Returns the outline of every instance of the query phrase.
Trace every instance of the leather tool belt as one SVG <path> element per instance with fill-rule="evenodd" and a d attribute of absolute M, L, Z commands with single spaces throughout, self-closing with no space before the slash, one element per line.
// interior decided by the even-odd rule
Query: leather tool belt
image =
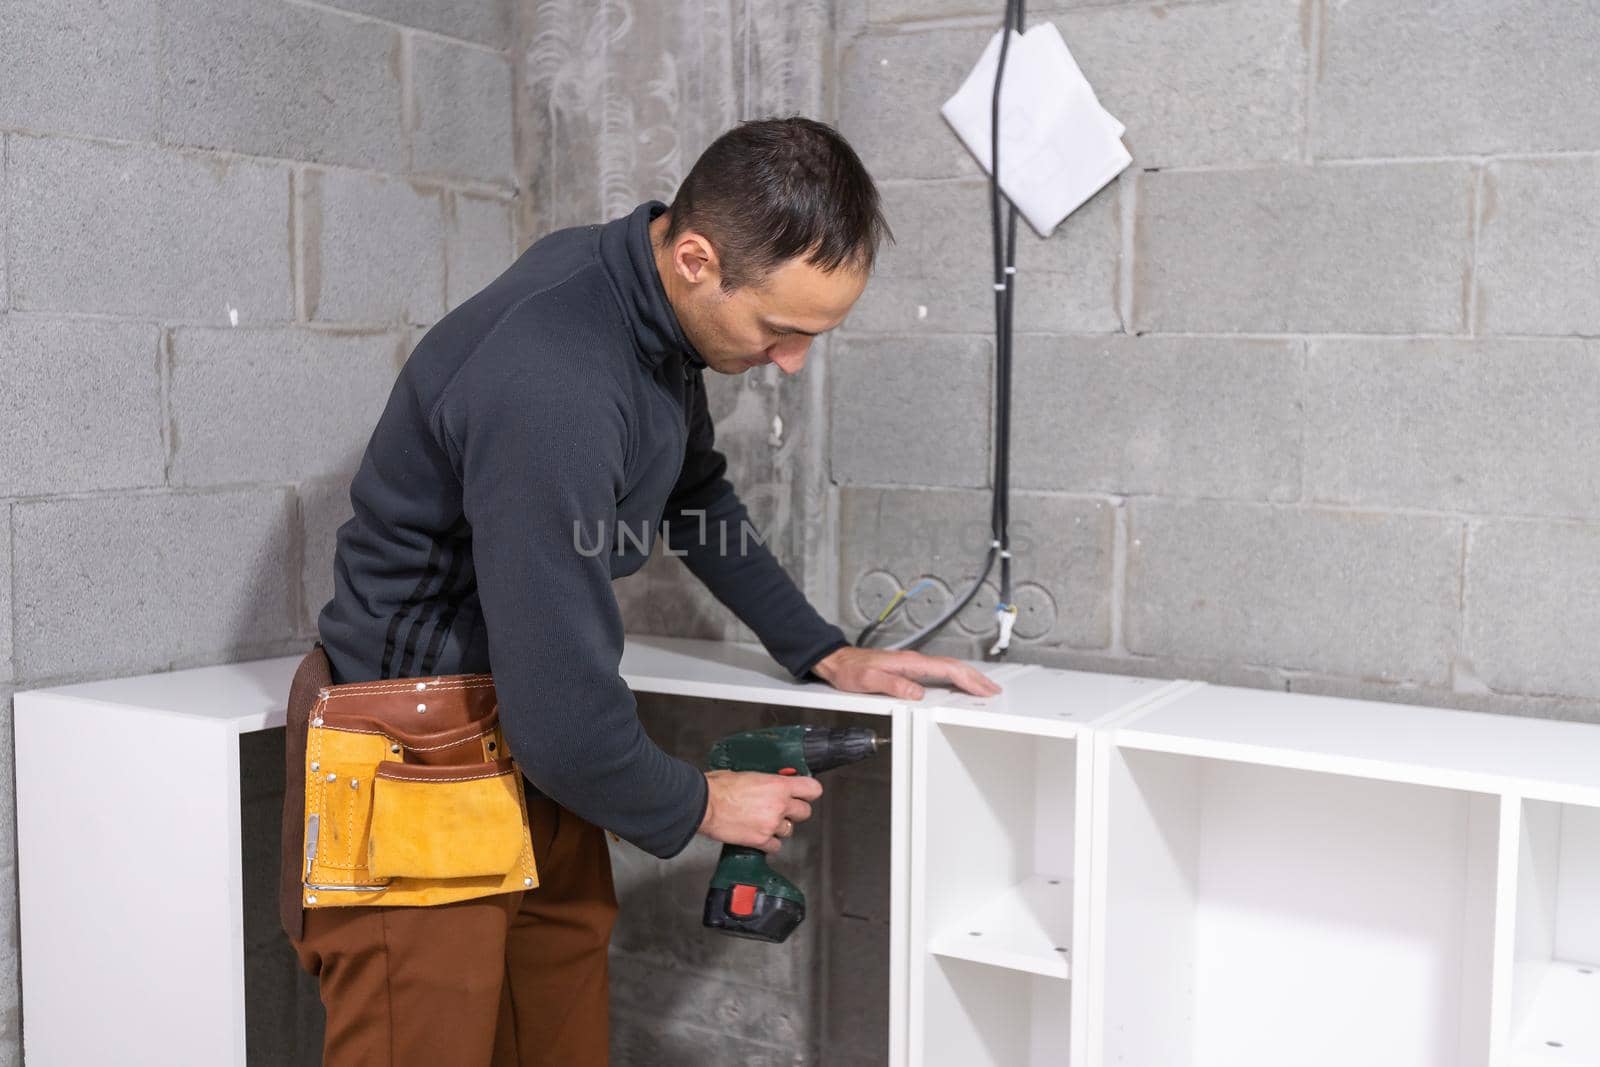
<path fill-rule="evenodd" d="M 521 774 L 505 748 L 491 675 L 480 673 L 318 686 L 301 725 L 290 708 L 290 760 L 295 760 L 294 731 L 304 728 L 299 905 L 308 908 L 366 905 L 425 906 L 529 889 L 538 884 Z"/>

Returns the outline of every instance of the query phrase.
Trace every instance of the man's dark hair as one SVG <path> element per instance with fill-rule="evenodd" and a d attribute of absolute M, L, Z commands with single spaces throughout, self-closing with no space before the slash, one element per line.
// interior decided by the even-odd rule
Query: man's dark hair
<path fill-rule="evenodd" d="M 718 253 L 723 291 L 762 283 L 774 268 L 797 256 L 828 273 L 844 265 L 871 271 L 881 239 L 894 240 L 883 214 L 877 188 L 854 150 L 838 132 L 824 123 L 797 116 L 747 121 L 718 137 L 701 155 L 678 190 L 670 209 L 669 242 L 690 229 L 706 236 Z"/>

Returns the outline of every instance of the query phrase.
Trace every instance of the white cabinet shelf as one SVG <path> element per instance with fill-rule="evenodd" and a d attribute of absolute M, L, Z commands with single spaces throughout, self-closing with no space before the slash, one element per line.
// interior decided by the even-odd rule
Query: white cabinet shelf
<path fill-rule="evenodd" d="M 1071 940 L 1072 886 L 1068 879 L 1035 875 L 1006 890 L 975 913 L 967 929 L 949 929 L 930 939 L 929 951 L 936 955 L 1062 979 L 1070 978 L 1069 945 Z"/>
<path fill-rule="evenodd" d="M 1600 965 L 1555 960 L 1534 967 L 1524 976 L 1531 986 L 1526 1014 L 1514 1043 L 1508 1067 L 1592 1067 L 1600 1062 Z"/>

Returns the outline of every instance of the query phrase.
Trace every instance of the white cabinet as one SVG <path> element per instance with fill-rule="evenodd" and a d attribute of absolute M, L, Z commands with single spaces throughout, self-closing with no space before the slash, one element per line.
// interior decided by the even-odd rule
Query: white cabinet
<path fill-rule="evenodd" d="M 912 793 L 910 1062 L 935 1067 L 1012 1067 L 1069 1063 L 1069 1049 L 1083 1044 L 1083 1031 L 1072 1022 L 1085 1011 L 1085 988 L 1074 980 L 1075 947 L 1088 939 L 1087 878 L 1091 751 L 1087 731 L 1185 686 L 1178 683 L 1006 665 L 990 672 L 1006 689 L 993 700 L 953 696 L 915 713 Z"/>
<path fill-rule="evenodd" d="M 1006 689 L 995 699 L 936 692 L 917 704 L 793 683 L 755 647 L 653 638 L 630 641 L 622 673 L 636 691 L 882 715 L 892 737 L 890 1065 L 909 1067 L 1600 1067 L 1600 726 L 1011 665 L 987 668 Z M 217 1065 L 244 1062 L 238 743 L 240 734 L 281 724 L 294 658 L 91 683 L 17 695 L 15 711 L 25 1039 L 29 1062 Z M 182 827 L 183 893 L 172 891 L 173 828 Z M 64 738 L 96 737 L 75 760 L 60 759 Z"/>
<path fill-rule="evenodd" d="M 1600 1065 L 1600 978 L 1586 962 L 1600 959 L 1600 728 L 1590 725 L 1204 685 L 1152 710 L 1133 714 L 1096 737 L 1097 809 L 1091 900 L 1097 916 L 1087 979 L 1093 990 L 1088 1063 L 1177 1067 L 1528 1067 L 1535 1064 Z"/>

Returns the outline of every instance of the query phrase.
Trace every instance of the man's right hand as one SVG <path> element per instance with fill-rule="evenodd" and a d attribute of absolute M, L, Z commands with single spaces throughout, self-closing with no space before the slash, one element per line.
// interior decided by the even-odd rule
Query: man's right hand
<path fill-rule="evenodd" d="M 707 772 L 708 800 L 699 833 L 723 843 L 758 848 L 768 853 L 777 853 L 784 838 L 791 836 L 795 825 L 809 818 L 812 810 L 810 803 L 822 795 L 822 786 L 815 778 L 762 773 L 716 770 Z"/>

